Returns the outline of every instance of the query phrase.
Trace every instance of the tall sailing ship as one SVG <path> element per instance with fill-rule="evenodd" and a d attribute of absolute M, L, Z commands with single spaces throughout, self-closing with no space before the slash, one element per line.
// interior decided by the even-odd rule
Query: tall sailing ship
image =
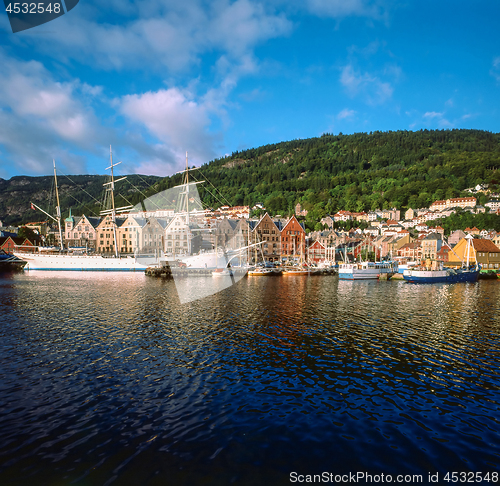
<path fill-rule="evenodd" d="M 13 254 L 26 262 L 25 269 L 32 270 L 59 271 L 144 271 L 149 266 L 158 262 L 158 255 L 119 255 L 118 250 L 116 224 L 116 217 L 117 213 L 129 210 L 133 207 L 115 208 L 114 197 L 114 191 L 115 183 L 123 179 L 115 180 L 113 170 L 119 163 L 113 165 L 112 152 L 110 146 L 110 165 L 107 169 L 111 169 L 111 181 L 105 184 L 110 189 L 112 205 L 111 209 L 101 212 L 101 215 L 110 215 L 112 221 L 114 242 L 114 256 L 108 256 L 80 251 L 71 251 L 64 248 L 61 221 L 61 213 L 57 183 L 56 165 L 54 160 L 54 173 L 57 205 L 55 218 L 31 202 L 32 207 L 36 208 L 57 223 L 61 245 L 60 249 L 37 247 L 32 252 L 14 251 Z"/>

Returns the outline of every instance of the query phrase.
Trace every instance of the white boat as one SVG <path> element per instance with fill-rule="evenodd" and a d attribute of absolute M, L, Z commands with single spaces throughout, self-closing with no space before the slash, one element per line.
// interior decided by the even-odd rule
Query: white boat
<path fill-rule="evenodd" d="M 138 257 L 131 256 L 115 257 L 106 257 L 101 255 L 97 255 L 62 253 L 62 252 L 51 254 L 41 251 L 28 253 L 22 252 L 14 252 L 15 255 L 27 262 L 26 263 L 25 269 L 32 270 L 61 271 L 145 271 L 147 267 L 158 263 L 158 258 L 153 255 L 146 257 L 142 256 Z"/>
<path fill-rule="evenodd" d="M 339 265 L 338 275 L 340 279 L 355 280 L 361 280 L 378 279 L 380 275 L 397 273 L 397 264 L 393 262 L 361 262 L 357 263 L 344 263 Z"/>

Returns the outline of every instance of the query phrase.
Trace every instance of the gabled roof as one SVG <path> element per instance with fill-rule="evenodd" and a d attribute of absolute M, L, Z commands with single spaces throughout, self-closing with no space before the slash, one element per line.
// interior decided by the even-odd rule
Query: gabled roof
<path fill-rule="evenodd" d="M 471 241 L 474 248 L 476 251 L 485 252 L 500 252 L 500 250 L 491 240 L 483 239 L 475 239 Z"/>
<path fill-rule="evenodd" d="M 442 240 L 441 236 L 439 233 L 434 232 L 430 233 L 423 239 L 428 241 L 431 240 Z"/>

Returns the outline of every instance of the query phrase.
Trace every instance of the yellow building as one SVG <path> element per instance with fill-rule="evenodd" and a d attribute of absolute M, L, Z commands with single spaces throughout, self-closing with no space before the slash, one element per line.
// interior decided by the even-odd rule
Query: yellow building
<path fill-rule="evenodd" d="M 473 264 L 479 262 L 483 269 L 496 269 L 500 268 L 500 250 L 491 240 L 481 239 L 475 239 L 471 240 L 472 247 L 469 251 L 469 262 Z M 467 261 L 467 247 L 468 247 L 466 238 L 462 238 L 453 249 L 448 254 L 448 266 L 460 266 Z"/>

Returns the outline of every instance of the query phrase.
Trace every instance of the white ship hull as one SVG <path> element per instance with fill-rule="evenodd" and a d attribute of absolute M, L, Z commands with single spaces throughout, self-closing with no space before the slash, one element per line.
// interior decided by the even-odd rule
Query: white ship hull
<path fill-rule="evenodd" d="M 149 266 L 156 264 L 158 260 L 155 256 L 125 257 L 118 258 L 114 257 L 105 257 L 101 255 L 75 255 L 51 254 L 27 253 L 13 253 L 20 258 L 27 262 L 25 269 L 30 270 L 59 271 L 143 271 Z"/>

